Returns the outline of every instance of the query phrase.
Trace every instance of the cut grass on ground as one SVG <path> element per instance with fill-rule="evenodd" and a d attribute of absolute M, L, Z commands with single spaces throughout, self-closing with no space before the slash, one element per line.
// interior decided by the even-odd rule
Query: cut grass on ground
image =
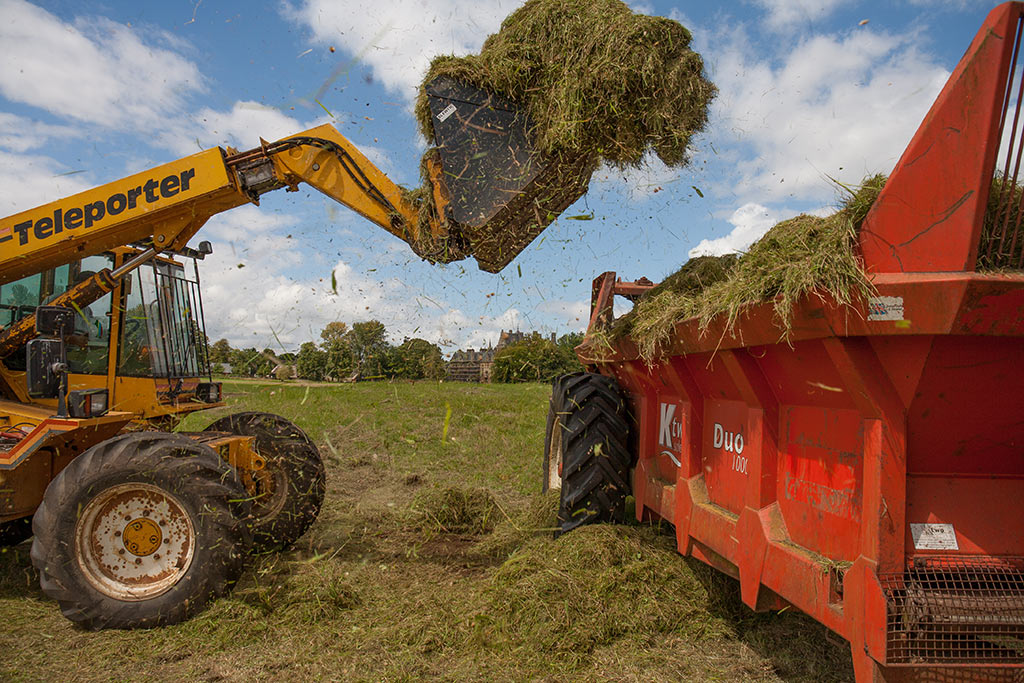
<path fill-rule="evenodd" d="M 233 593 L 187 623 L 149 631 L 93 633 L 75 629 L 41 593 L 24 544 L 0 555 L 0 617 L 7 647 L 0 668 L 1 680 L 154 681 L 345 680 L 706 680 L 797 681 L 852 680 L 848 647 L 811 620 L 794 612 L 756 615 L 741 605 L 736 582 L 676 553 L 670 529 L 648 526 L 593 526 L 553 539 L 555 496 L 538 494 L 548 386 L 384 383 L 307 387 L 281 383 L 227 382 L 225 388 L 231 410 L 261 410 L 280 413 L 304 427 L 326 455 L 329 493 L 320 519 L 291 552 L 257 558 Z M 190 417 L 183 428 L 200 429 L 217 414 Z M 443 420 L 450 406 L 451 416 L 446 437 Z"/>

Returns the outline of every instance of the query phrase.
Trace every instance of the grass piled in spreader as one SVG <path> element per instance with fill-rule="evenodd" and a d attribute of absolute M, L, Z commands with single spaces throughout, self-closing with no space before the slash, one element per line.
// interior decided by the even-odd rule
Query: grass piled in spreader
<path fill-rule="evenodd" d="M 840 305 L 849 304 L 873 290 L 853 247 L 857 231 L 884 185 L 886 177 L 879 175 L 865 180 L 836 213 L 826 217 L 800 215 L 777 224 L 740 256 L 700 257 L 693 259 L 642 298 L 631 313 L 616 322 L 613 337 L 629 335 L 637 345 L 642 357 L 650 362 L 665 353 L 676 323 L 686 319 L 698 318 L 704 331 L 713 319 L 724 315 L 729 332 L 744 309 L 756 303 L 772 300 L 779 325 L 785 336 L 789 331 L 793 306 L 800 297 L 811 291 L 827 294 Z"/>

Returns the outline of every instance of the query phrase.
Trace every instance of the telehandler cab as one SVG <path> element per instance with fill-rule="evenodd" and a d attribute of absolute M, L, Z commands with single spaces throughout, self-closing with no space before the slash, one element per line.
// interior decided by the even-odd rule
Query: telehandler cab
<path fill-rule="evenodd" d="M 482 269 L 497 273 L 587 187 L 585 182 L 555 193 L 536 189 L 555 162 L 533 151 L 527 142 L 528 121 L 510 103 L 450 82 L 431 89 L 431 107 L 438 116 L 436 147 L 423 164 L 431 201 L 417 204 L 329 124 L 243 152 L 213 148 L 0 220 L 0 544 L 16 544 L 34 535 L 31 554 L 45 593 L 59 601 L 64 616 L 89 628 L 133 628 L 175 623 L 199 611 L 238 580 L 249 552 L 288 547 L 314 522 L 324 497 L 324 469 L 316 447 L 298 427 L 280 416 L 245 412 L 217 420 L 205 432 L 189 434 L 162 432 L 190 411 L 222 406 L 220 385 L 211 379 L 197 266 L 189 277 L 180 258 L 196 261 L 212 251 L 208 241 L 189 248 L 188 242 L 212 215 L 258 200 L 265 192 L 307 183 L 409 244 L 420 257 L 442 263 L 474 255 Z"/>

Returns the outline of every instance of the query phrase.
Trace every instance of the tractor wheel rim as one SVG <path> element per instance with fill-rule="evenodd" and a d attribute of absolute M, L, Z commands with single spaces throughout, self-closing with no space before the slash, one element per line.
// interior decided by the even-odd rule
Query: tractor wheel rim
<path fill-rule="evenodd" d="M 562 427 L 560 418 L 556 417 L 553 423 L 551 437 L 548 452 L 546 456 L 548 459 L 548 466 L 547 470 L 548 480 L 547 484 L 549 489 L 560 489 L 562 485 Z"/>
<path fill-rule="evenodd" d="M 253 507 L 252 514 L 259 521 L 274 518 L 283 508 L 287 499 L 288 483 L 286 477 L 279 464 L 268 460 L 264 468 L 254 473 L 254 479 L 256 483 L 257 493 L 253 500 Z"/>
<path fill-rule="evenodd" d="M 86 505 L 76 525 L 76 556 L 85 578 L 99 592 L 119 600 L 138 601 L 153 598 L 167 591 L 180 581 L 188 570 L 194 557 L 196 537 L 192 520 L 180 501 L 159 487 L 142 483 L 125 483 L 106 489 Z"/>

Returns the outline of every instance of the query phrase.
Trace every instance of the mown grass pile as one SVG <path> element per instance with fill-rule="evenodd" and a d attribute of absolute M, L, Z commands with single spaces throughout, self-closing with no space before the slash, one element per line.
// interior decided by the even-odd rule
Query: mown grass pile
<path fill-rule="evenodd" d="M 712 320 L 725 318 L 727 333 L 731 332 L 744 309 L 759 302 L 773 300 L 775 313 L 783 338 L 788 334 L 794 303 L 808 292 L 826 294 L 840 305 L 846 305 L 869 294 L 872 288 L 854 249 L 854 242 L 860 226 L 885 183 L 885 176 L 878 175 L 865 180 L 836 213 L 826 217 L 800 215 L 777 224 L 740 256 L 699 257 L 690 261 L 640 300 L 631 314 L 618 320 L 614 336 L 629 334 L 636 343 L 643 358 L 651 362 L 665 352 L 677 322 L 696 317 L 705 332 Z"/>
<path fill-rule="evenodd" d="M 451 486 L 440 489 L 432 489 L 416 498 L 413 507 L 414 513 L 423 529 L 429 531 L 462 534 L 485 534 L 493 530 L 497 521 L 498 507 L 490 492 L 482 488 L 469 489 Z"/>
<path fill-rule="evenodd" d="M 564 656 L 586 656 L 598 647 L 624 637 L 673 633 L 692 642 L 726 635 L 730 629 L 724 621 L 709 614 L 708 605 L 716 599 L 677 554 L 671 542 L 657 541 L 649 531 L 604 525 L 586 525 L 551 543 L 550 536 L 529 542 L 508 558 L 495 572 L 485 592 L 486 601 L 481 613 L 488 615 L 491 634 Z"/>
<path fill-rule="evenodd" d="M 541 536 L 550 538 L 559 527 L 557 520 L 557 510 L 559 502 L 559 490 L 552 489 L 543 494 L 532 495 L 525 504 L 516 510 L 506 511 L 502 510 L 502 518 L 495 526 L 492 532 L 483 538 L 474 549 L 474 554 L 483 557 L 505 560 L 534 537 Z"/>

